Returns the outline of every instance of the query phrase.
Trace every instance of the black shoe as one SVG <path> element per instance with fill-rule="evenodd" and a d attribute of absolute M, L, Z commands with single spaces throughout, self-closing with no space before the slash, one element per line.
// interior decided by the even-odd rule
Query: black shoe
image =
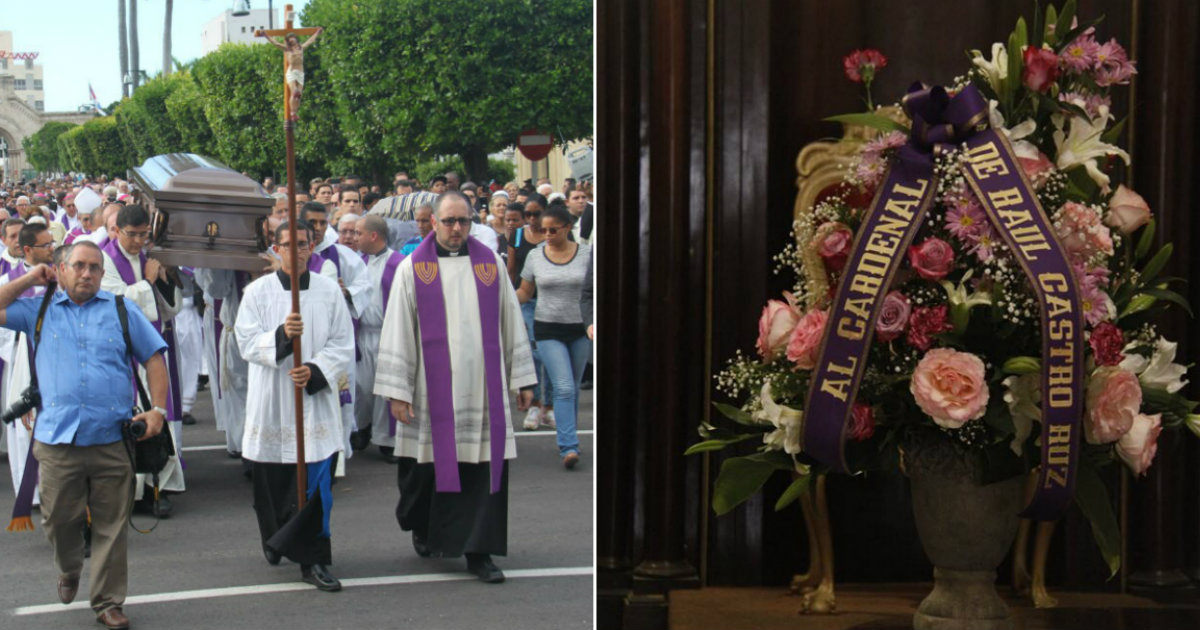
<path fill-rule="evenodd" d="M 488 554 L 467 554 L 468 572 L 472 573 L 481 581 L 487 583 L 501 583 L 505 581 L 505 577 L 503 573 L 492 561 Z"/>
<path fill-rule="evenodd" d="M 384 461 L 390 464 L 397 464 L 400 458 L 394 455 L 394 448 L 389 446 L 379 446 L 379 451 L 383 457 Z"/>
<path fill-rule="evenodd" d="M 194 416 L 189 413 L 184 413 L 181 418 L 182 425 L 196 425 L 197 421 Z"/>
<path fill-rule="evenodd" d="M 317 564 L 305 567 L 302 567 L 302 580 L 315 586 L 322 591 L 332 592 L 341 590 L 342 586 L 339 580 L 331 574 L 324 565 Z"/>
<path fill-rule="evenodd" d="M 360 451 L 369 447 L 370 443 L 371 433 L 369 429 L 362 429 L 364 430 L 353 431 L 350 437 L 351 446 L 354 451 Z"/>
<path fill-rule="evenodd" d="M 268 563 L 272 565 L 278 565 L 281 560 L 281 555 L 277 552 L 271 549 L 264 543 L 262 546 L 264 556 Z"/>
<path fill-rule="evenodd" d="M 417 534 L 414 530 L 412 537 L 412 541 L 414 549 L 419 556 L 424 558 L 431 556 L 431 550 L 425 537 Z"/>
<path fill-rule="evenodd" d="M 200 375 L 198 378 L 197 390 L 198 392 L 206 390 L 210 378 L 206 375 Z"/>
<path fill-rule="evenodd" d="M 232 459 L 241 459 L 242 455 L 240 451 L 233 451 L 227 450 L 227 455 Z"/>
<path fill-rule="evenodd" d="M 157 504 L 153 498 L 153 491 L 147 488 L 142 499 L 134 503 L 134 512 L 138 514 L 148 514 L 153 515 L 161 519 L 166 519 L 170 517 L 173 507 L 171 503 L 167 497 L 161 495 Z"/>

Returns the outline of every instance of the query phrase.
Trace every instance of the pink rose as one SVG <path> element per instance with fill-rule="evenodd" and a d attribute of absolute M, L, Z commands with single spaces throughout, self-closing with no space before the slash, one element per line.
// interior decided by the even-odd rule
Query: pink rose
<path fill-rule="evenodd" d="M 1128 235 L 1149 222 L 1151 215 L 1148 205 L 1140 195 L 1121 184 L 1108 202 L 1109 212 L 1104 222 L 1123 234 Z"/>
<path fill-rule="evenodd" d="M 954 253 L 952 247 L 945 241 L 934 237 L 926 239 L 922 244 L 909 247 L 909 258 L 912 266 L 922 278 L 935 281 L 944 278 L 950 271 L 954 262 Z"/>
<path fill-rule="evenodd" d="M 818 227 L 818 234 L 822 234 L 818 249 L 818 253 L 824 261 L 827 269 L 832 272 L 840 271 L 844 267 L 851 250 L 853 238 L 853 234 L 848 227 L 841 223 L 831 222 Z"/>
<path fill-rule="evenodd" d="M 1136 476 L 1144 475 L 1152 463 L 1157 451 L 1157 440 L 1162 431 L 1161 420 L 1161 414 L 1147 415 L 1139 413 L 1135 418 L 1129 431 L 1118 440 L 1116 447 L 1116 453 Z"/>
<path fill-rule="evenodd" d="M 759 335 L 756 344 L 756 348 L 764 363 L 770 363 L 782 352 L 786 349 L 793 329 L 800 318 L 800 313 L 790 302 L 792 297 L 788 294 L 789 302 L 769 300 L 763 311 L 759 321 Z"/>
<path fill-rule="evenodd" d="M 1022 74 L 1022 82 L 1028 88 L 1034 91 L 1044 93 L 1048 91 L 1058 77 L 1058 57 L 1051 49 L 1028 47 L 1023 51 L 1024 68 Z"/>
<path fill-rule="evenodd" d="M 1118 367 L 1099 367 L 1092 375 L 1087 385 L 1085 437 L 1090 444 L 1106 444 L 1116 441 L 1129 431 L 1142 403 L 1142 392 L 1137 376 L 1131 372 L 1123 370 Z"/>
<path fill-rule="evenodd" d="M 1115 252 L 1110 230 L 1102 224 L 1098 213 L 1088 206 L 1074 202 L 1066 202 L 1055 216 L 1054 226 L 1064 246 L 1075 261 L 1086 261 L 1098 252 L 1111 256 Z"/>
<path fill-rule="evenodd" d="M 794 362 L 798 369 L 814 369 L 817 360 L 828 316 L 827 312 L 820 310 L 812 310 L 802 316 L 794 328 L 786 350 L 787 359 Z"/>
<path fill-rule="evenodd" d="M 885 296 L 876 325 L 876 339 L 882 342 L 889 342 L 901 336 L 907 327 L 908 321 L 911 311 L 911 306 L 907 297 L 899 291 L 891 291 Z"/>
<path fill-rule="evenodd" d="M 941 427 L 955 429 L 969 421 L 983 416 L 990 393 L 985 378 L 985 367 L 982 360 L 975 355 L 948 348 L 937 348 L 927 352 L 915 368 L 910 385 L 910 390 L 919 407 Z"/>
<path fill-rule="evenodd" d="M 1039 177 L 1054 170 L 1054 165 L 1045 154 L 1039 151 L 1036 158 L 1032 158 L 1018 157 L 1017 159 L 1026 175 L 1031 181 L 1036 183 Z"/>
<path fill-rule="evenodd" d="M 874 409 L 869 405 L 855 402 L 852 408 L 851 421 L 848 436 L 852 441 L 862 441 L 868 439 L 874 435 L 875 429 Z"/>

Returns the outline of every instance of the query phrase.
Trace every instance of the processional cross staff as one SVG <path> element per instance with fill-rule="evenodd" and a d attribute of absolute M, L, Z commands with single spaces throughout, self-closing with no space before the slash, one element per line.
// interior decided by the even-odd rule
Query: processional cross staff
<path fill-rule="evenodd" d="M 284 124 L 286 139 L 286 163 L 288 186 L 288 219 L 290 240 L 289 253 L 293 274 L 298 272 L 296 186 L 294 136 L 294 125 L 298 117 L 298 109 L 304 80 L 303 61 L 303 50 L 313 44 L 324 28 L 293 28 L 293 6 L 289 3 L 285 8 L 285 26 L 281 29 L 255 31 L 255 36 L 267 38 L 268 42 L 284 51 Z M 295 384 L 294 389 L 297 465 L 297 487 L 298 509 L 304 509 L 306 500 L 307 478 L 303 413 L 303 388 Z M 290 290 L 293 314 L 300 314 L 299 278 L 292 278 Z M 293 339 L 293 368 L 302 368 L 300 337 Z M 300 35 L 312 35 L 302 44 L 298 43 Z M 271 38 L 280 36 L 285 39 L 283 45 Z"/>

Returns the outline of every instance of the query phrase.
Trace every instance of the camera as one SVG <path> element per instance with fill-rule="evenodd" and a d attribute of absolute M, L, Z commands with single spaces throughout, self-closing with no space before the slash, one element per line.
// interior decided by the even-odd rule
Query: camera
<path fill-rule="evenodd" d="M 123 426 L 131 439 L 135 441 L 145 435 L 147 428 L 146 422 L 142 420 L 131 420 L 131 421 L 124 423 Z"/>
<path fill-rule="evenodd" d="M 31 386 L 22 392 L 19 398 L 0 416 L 0 420 L 7 424 L 11 424 L 17 419 L 37 408 L 41 406 L 41 399 L 40 392 L 35 386 Z"/>

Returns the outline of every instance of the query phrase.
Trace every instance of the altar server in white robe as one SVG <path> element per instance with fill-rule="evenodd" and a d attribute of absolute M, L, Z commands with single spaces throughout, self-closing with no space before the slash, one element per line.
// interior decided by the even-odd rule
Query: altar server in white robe
<path fill-rule="evenodd" d="M 336 457 L 344 442 L 338 397 L 331 375 L 344 373 L 355 358 L 351 316 L 336 282 L 306 269 L 312 235 L 309 225 L 297 222 L 298 280 L 292 271 L 287 250 L 290 239 L 285 223 L 276 232 L 276 251 L 282 255 L 283 269 L 255 280 L 245 290 L 235 326 L 238 348 L 250 364 L 248 395 L 242 453 L 253 464 L 254 504 L 267 560 L 274 565 L 283 556 L 301 564 L 303 579 L 323 590 L 339 590 L 340 584 L 326 569 L 331 562 L 329 515 L 332 504 L 331 483 Z M 303 387 L 303 416 L 308 505 L 320 507 L 320 532 L 309 531 L 282 543 L 277 536 L 294 515 L 297 450 L 295 427 L 295 387 Z M 300 290 L 300 315 L 291 314 L 291 284 L 296 280 Z M 294 368 L 293 346 L 299 336 L 302 367 Z"/>
<path fill-rule="evenodd" d="M 201 362 L 199 359 L 204 353 L 202 321 L 194 303 L 195 289 L 194 269 L 181 267 L 179 277 L 181 281 L 182 306 L 174 319 L 178 355 L 177 360 L 180 388 L 180 398 L 182 415 L 181 420 L 184 425 L 194 425 L 197 421 L 191 413 L 196 399 Z"/>
<path fill-rule="evenodd" d="M 3 379 L 4 403 L 18 400 L 31 382 L 31 374 L 29 364 L 29 341 L 25 335 L 3 328 L 0 332 L 0 352 L 5 364 Z M 23 256 L 12 270 L 0 276 L 0 287 L 24 275 L 32 265 L 52 263 L 54 239 L 44 223 L 24 225 L 18 237 Z M 9 462 L 15 494 L 19 494 L 30 449 L 31 432 L 21 419 L 8 426 L 6 444 L 9 454 Z M 45 287 L 32 287 L 23 297 L 38 297 L 44 295 Z M 34 486 L 32 506 L 40 505 L 40 499 Z M 31 411 L 25 419 L 35 421 L 36 411 Z"/>
<path fill-rule="evenodd" d="M 508 461 L 516 456 L 508 394 L 520 389 L 519 409 L 528 409 L 536 379 L 530 346 L 514 289 L 504 278 L 504 263 L 485 243 L 468 237 L 473 215 L 469 202 L 458 192 L 443 193 L 435 207 L 435 238 L 427 238 L 397 269 L 383 325 L 374 392 L 389 399 L 391 411 L 400 423 L 395 441 L 400 499 L 396 512 L 402 530 L 413 532 L 413 547 L 420 556 L 456 557 L 466 555 L 468 571 L 484 582 L 495 583 L 505 579 L 490 557 L 507 553 Z M 489 358 L 487 338 L 498 351 Z M 503 445 L 490 436 L 503 436 Z"/>
<path fill-rule="evenodd" d="M 359 319 L 369 302 L 371 286 L 366 266 L 358 253 L 343 245 L 337 244 L 338 234 L 329 227 L 327 210 L 323 203 L 307 202 L 300 207 L 301 218 L 312 225 L 315 234 L 325 234 L 324 238 L 315 247 L 309 262 L 309 269 L 338 281 L 353 320 Z M 349 447 L 351 433 L 356 429 L 353 397 L 356 387 L 355 365 L 352 363 L 344 375 L 340 375 L 336 383 L 342 408 L 343 420 L 347 441 L 346 456 L 350 456 L 354 450 Z M 332 263 L 332 270 L 327 263 Z M 331 271 L 335 274 L 329 277 Z"/>
<path fill-rule="evenodd" d="M 151 231 L 148 212 L 140 204 L 122 207 L 116 214 L 115 226 L 107 244 L 101 248 L 104 253 L 104 274 L 101 281 L 101 289 L 117 295 L 124 295 L 126 300 L 137 305 L 150 322 L 162 332 L 169 345 L 173 337 L 162 328 L 177 314 L 183 303 L 180 284 L 169 276 L 160 262 L 145 255 L 142 249 L 148 243 Z M 168 368 L 171 375 L 171 402 L 168 406 L 168 422 L 164 423 L 164 429 L 171 432 L 175 446 L 175 452 L 159 475 L 160 490 L 170 492 L 181 492 L 185 491 L 184 472 L 178 454 L 182 452 L 182 431 L 174 402 L 177 398 L 179 384 L 177 363 L 176 347 L 169 347 L 167 355 Z M 170 516 L 172 506 L 164 494 L 153 507 L 160 517 Z M 152 483 L 150 476 L 139 474 L 134 498 L 142 501 L 146 486 Z"/>

